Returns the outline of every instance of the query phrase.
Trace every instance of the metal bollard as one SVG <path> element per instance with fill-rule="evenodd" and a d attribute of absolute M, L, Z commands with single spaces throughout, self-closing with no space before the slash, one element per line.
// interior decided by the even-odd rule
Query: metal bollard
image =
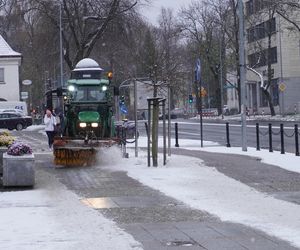
<path fill-rule="evenodd" d="M 268 128 L 269 126 L 269 131 L 268 129 L 269 133 L 269 152 L 273 152 L 272 141 L 272 124 L 269 124 Z"/>
<path fill-rule="evenodd" d="M 227 142 L 226 146 L 229 147 L 231 147 L 230 143 L 229 132 L 229 124 L 230 123 L 226 122 L 226 134 Z"/>
<path fill-rule="evenodd" d="M 285 154 L 284 141 L 284 131 L 283 124 L 280 124 L 280 130 L 281 144 L 281 154 Z"/>
<path fill-rule="evenodd" d="M 260 124 L 256 123 L 256 150 L 259 151 L 260 151 L 260 144 L 259 129 L 259 125 Z"/>
<path fill-rule="evenodd" d="M 298 156 L 299 156 L 299 147 L 298 132 L 298 126 L 299 125 L 295 124 L 295 148 L 296 150 L 295 155 Z"/>
<path fill-rule="evenodd" d="M 178 138 L 178 123 L 175 123 L 175 147 L 179 147 Z"/>
<path fill-rule="evenodd" d="M 149 137 L 148 124 L 147 122 L 143 123 L 145 124 L 146 133 L 147 137 Z"/>

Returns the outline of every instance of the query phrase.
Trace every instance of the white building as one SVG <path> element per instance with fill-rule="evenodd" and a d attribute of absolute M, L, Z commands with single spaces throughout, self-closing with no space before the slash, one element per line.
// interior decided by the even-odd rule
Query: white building
<path fill-rule="evenodd" d="M 271 70 L 272 76 L 271 85 L 268 89 L 274 105 L 276 114 L 290 113 L 299 112 L 300 104 L 300 45 L 299 47 L 300 36 L 298 31 L 292 31 L 293 25 L 285 20 L 276 13 L 271 17 L 262 0 L 245 0 L 245 12 L 247 21 L 246 30 L 246 62 L 248 66 L 253 67 L 256 71 L 262 75 L 266 85 L 267 77 L 267 61 L 268 35 L 271 34 L 271 48 L 269 52 L 269 59 L 271 63 Z M 247 83 L 247 100 L 249 109 L 253 111 L 262 112 L 263 109 L 267 113 L 269 110 L 267 101 L 262 91 L 260 78 L 257 75 L 248 70 L 246 75 Z M 299 23 L 298 13 L 290 13 L 289 18 Z"/>
<path fill-rule="evenodd" d="M 0 100 L 5 101 L 20 101 L 19 74 L 19 66 L 21 65 L 21 61 L 22 55 L 19 53 L 14 51 L 3 38 L 0 34 Z"/>
<path fill-rule="evenodd" d="M 153 98 L 153 84 L 151 81 L 147 80 L 144 81 L 136 80 L 137 94 L 137 109 L 138 117 L 146 119 L 147 117 L 148 103 L 147 99 L 149 98 Z M 134 106 L 134 82 L 132 81 L 127 81 L 129 82 L 124 81 L 120 86 L 120 96 L 125 95 L 126 105 L 128 105 L 129 113 L 133 115 L 133 114 Z M 159 86 L 158 89 L 157 97 L 164 99 L 166 99 L 165 104 L 166 109 L 166 113 L 167 113 L 168 103 L 168 91 L 166 86 Z M 131 118 L 129 115 L 129 118 L 133 119 L 133 116 Z"/>
<path fill-rule="evenodd" d="M 268 92 L 270 93 L 276 114 L 300 113 L 300 33 L 294 29 L 294 26 L 275 13 L 271 17 L 263 0 L 244 0 L 245 8 L 245 35 L 246 64 L 258 73 L 263 76 L 264 85 L 267 83 L 267 61 L 268 36 L 271 35 L 271 47 L 269 53 L 269 59 L 271 63 L 271 73 L 272 75 L 271 84 L 268 88 Z M 267 100 L 261 88 L 261 81 L 258 75 L 248 70 L 246 72 L 246 104 L 250 112 L 263 113 L 270 113 Z M 229 109 L 238 109 L 238 98 L 235 88 L 227 88 L 227 104 Z M 289 18 L 299 24 L 300 19 L 299 11 L 295 10 L 290 14 Z M 237 79 L 229 73 L 227 76 L 232 84 L 236 85 Z"/>

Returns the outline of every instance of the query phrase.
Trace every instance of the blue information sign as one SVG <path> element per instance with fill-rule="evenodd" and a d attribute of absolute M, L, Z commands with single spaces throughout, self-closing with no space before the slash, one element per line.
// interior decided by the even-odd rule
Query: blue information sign
<path fill-rule="evenodd" d="M 196 61 L 195 66 L 195 80 L 196 82 L 200 82 L 201 78 L 201 62 L 199 57 Z"/>

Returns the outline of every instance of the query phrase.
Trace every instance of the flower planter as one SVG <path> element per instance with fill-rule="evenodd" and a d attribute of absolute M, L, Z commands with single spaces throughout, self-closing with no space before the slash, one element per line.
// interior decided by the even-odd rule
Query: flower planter
<path fill-rule="evenodd" d="M 20 156 L 15 156 L 9 155 L 5 152 L 3 155 L 3 186 L 34 186 L 35 180 L 35 173 L 34 168 L 35 162 L 34 155 L 32 154 L 28 154 Z"/>
<path fill-rule="evenodd" d="M 0 147 L 0 175 L 2 175 L 3 171 L 3 155 L 6 151 L 7 153 L 7 147 Z"/>

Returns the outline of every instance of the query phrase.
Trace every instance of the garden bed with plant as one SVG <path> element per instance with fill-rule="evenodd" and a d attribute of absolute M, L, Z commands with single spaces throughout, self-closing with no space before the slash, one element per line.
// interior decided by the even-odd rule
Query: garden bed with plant
<path fill-rule="evenodd" d="M 2 166 L 0 166 L 2 175 L 2 183 L 4 187 L 21 186 L 34 186 L 35 181 L 34 160 L 34 156 L 31 148 L 28 144 L 14 140 L 16 139 L 9 134 L 10 133 L 1 132 L 0 137 L 0 149 L 2 149 L 2 153 L 0 152 L 2 158 L 1 160 Z"/>

